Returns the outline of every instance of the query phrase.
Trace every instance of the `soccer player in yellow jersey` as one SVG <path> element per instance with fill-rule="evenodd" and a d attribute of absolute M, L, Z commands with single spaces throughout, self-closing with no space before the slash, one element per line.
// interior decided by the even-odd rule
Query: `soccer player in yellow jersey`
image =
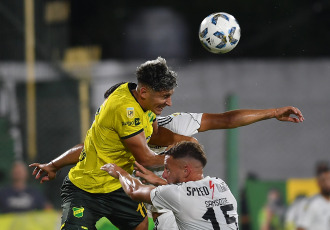
<path fill-rule="evenodd" d="M 96 112 L 95 119 L 85 138 L 84 147 L 79 157 L 79 163 L 76 154 L 65 153 L 47 164 L 32 163 L 29 167 L 35 167 L 33 174 L 43 182 L 54 178 L 58 169 L 70 164 L 77 163 L 70 171 L 63 183 L 61 191 L 63 213 L 61 229 L 95 229 L 95 223 L 102 217 L 106 217 L 120 229 L 147 229 L 148 222 L 146 216 L 146 211 L 143 203 L 132 201 L 124 192 L 118 179 L 109 177 L 100 167 L 107 163 L 115 163 L 131 174 L 133 170 L 133 163 L 136 161 L 146 167 L 161 166 L 164 162 L 164 155 L 157 155 L 149 149 L 147 143 L 153 133 L 154 140 L 163 146 L 173 144 L 175 139 L 170 131 L 164 128 L 157 130 L 156 115 L 160 115 L 163 109 L 172 104 L 171 97 L 176 86 L 176 73 L 167 67 L 165 59 L 157 58 L 156 60 L 148 61 L 137 68 L 137 84 L 131 83 L 125 83 L 120 85 L 113 91 Z"/>

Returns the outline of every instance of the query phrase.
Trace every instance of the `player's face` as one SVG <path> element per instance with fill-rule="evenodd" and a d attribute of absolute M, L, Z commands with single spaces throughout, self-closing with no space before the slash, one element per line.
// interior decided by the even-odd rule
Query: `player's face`
<path fill-rule="evenodd" d="M 318 179 L 319 184 L 321 192 L 324 195 L 330 197 L 330 172 L 325 172 L 321 174 Z"/>
<path fill-rule="evenodd" d="M 172 98 L 171 98 L 174 92 L 174 89 L 167 91 L 163 91 L 157 92 L 150 89 L 149 88 L 148 93 L 146 96 L 146 101 L 148 109 L 155 113 L 156 115 L 160 115 L 165 107 L 167 106 L 171 106 L 172 104 Z"/>
<path fill-rule="evenodd" d="M 171 156 L 166 155 L 165 158 L 164 162 L 165 164 L 164 171 L 162 177 L 167 180 L 168 183 L 170 184 L 174 184 L 179 183 L 184 181 L 181 179 L 182 171 L 183 171 L 182 168 L 181 168 L 178 160 L 173 159 L 173 157 Z"/>

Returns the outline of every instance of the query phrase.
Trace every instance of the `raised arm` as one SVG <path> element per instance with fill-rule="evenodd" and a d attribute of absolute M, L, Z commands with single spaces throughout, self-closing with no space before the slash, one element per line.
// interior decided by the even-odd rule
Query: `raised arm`
<path fill-rule="evenodd" d="M 54 179 L 56 176 L 56 172 L 60 169 L 68 165 L 76 164 L 79 160 L 79 157 L 82 150 L 83 150 L 84 144 L 78 144 L 63 153 L 59 156 L 48 163 L 41 164 L 39 163 L 33 163 L 28 166 L 31 167 L 35 167 L 33 171 L 32 175 L 35 175 L 35 179 L 40 179 L 40 183 Z"/>
<path fill-rule="evenodd" d="M 132 199 L 138 201 L 146 202 L 151 204 L 150 192 L 155 188 L 155 186 L 142 184 L 138 179 L 134 178 L 128 173 L 124 170 L 115 164 L 109 163 L 101 167 L 101 170 L 103 170 L 107 172 L 112 176 L 118 179 L 119 179 L 120 182 L 126 194 Z"/>
<path fill-rule="evenodd" d="M 243 109 L 230 111 L 223 113 L 214 114 L 208 113 L 204 113 L 202 118 L 201 125 L 198 131 L 201 132 L 214 129 L 226 129 L 235 128 L 248 125 L 260 121 L 275 118 L 280 121 L 285 121 L 297 123 L 302 122 L 304 118 L 301 112 L 298 108 L 291 106 L 276 108 L 260 110 L 253 110 Z"/>
<path fill-rule="evenodd" d="M 168 146 L 173 145 L 181 141 L 188 141 L 197 142 L 197 140 L 195 138 L 187 136 L 182 135 L 175 133 L 168 129 L 160 126 L 158 126 L 158 130 L 154 132 L 150 139 L 149 143 L 153 145 L 163 146 L 167 147 Z"/>

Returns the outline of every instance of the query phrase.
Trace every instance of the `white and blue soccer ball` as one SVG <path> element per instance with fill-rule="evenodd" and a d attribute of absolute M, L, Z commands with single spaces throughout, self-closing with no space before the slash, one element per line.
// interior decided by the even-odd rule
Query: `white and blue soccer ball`
<path fill-rule="evenodd" d="M 199 38 L 201 43 L 205 49 L 215 54 L 226 53 L 230 51 L 236 47 L 240 39 L 241 34 L 241 30 L 239 25 L 236 19 L 231 15 L 227 13 L 221 12 L 217 12 L 219 13 L 214 13 L 208 16 L 201 22 L 199 30 Z"/>

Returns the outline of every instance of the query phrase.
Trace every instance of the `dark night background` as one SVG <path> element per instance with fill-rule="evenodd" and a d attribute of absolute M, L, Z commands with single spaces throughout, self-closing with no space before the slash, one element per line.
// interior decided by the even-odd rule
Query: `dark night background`
<path fill-rule="evenodd" d="M 37 55 L 38 60 L 61 59 L 63 56 L 63 52 L 67 47 L 98 45 L 102 50 L 102 59 L 121 59 L 148 58 L 155 55 L 147 51 L 152 39 L 158 36 L 163 38 L 155 39 L 156 44 L 164 50 L 171 48 L 177 50 L 162 54 L 162 49 L 158 50 L 159 55 L 191 59 L 214 58 L 282 58 L 321 57 L 329 56 L 330 50 L 327 42 L 330 38 L 330 2 L 325 0 L 313 1 L 287 1 L 283 0 L 271 1 L 212 1 L 208 0 L 200 1 L 138 1 L 124 0 L 120 1 L 90 0 L 74 0 L 68 1 L 70 6 L 70 15 L 67 21 L 59 23 L 48 24 L 44 22 L 44 7 L 49 1 L 35 0 L 36 19 Z M 241 26 L 242 36 L 238 46 L 227 55 L 211 55 L 200 46 L 197 34 L 200 22 L 210 13 L 223 11 L 229 13 L 236 17 Z M 0 60 L 24 60 L 24 30 L 23 17 L 24 1 L 12 0 L 3 0 L 0 4 L 0 29 L 1 45 Z M 175 29 L 164 32 L 163 27 L 174 25 Z M 158 17 L 157 12 L 166 12 Z M 139 30 L 141 24 L 148 25 Z M 53 53 L 56 46 L 56 55 Z"/>

